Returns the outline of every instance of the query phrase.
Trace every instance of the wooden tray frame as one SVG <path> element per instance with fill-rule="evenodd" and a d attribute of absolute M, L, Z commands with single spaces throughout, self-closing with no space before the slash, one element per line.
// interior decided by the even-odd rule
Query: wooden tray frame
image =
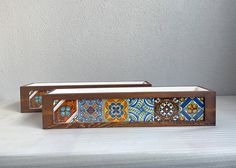
<path fill-rule="evenodd" d="M 29 92 L 33 90 L 43 91 L 48 90 L 48 91 L 58 89 L 76 88 L 97 88 L 114 87 L 151 87 L 152 85 L 150 82 L 146 81 L 140 81 L 144 83 L 142 84 L 129 84 L 123 83 L 125 84 L 120 84 L 102 85 L 72 85 L 54 86 L 27 86 L 34 83 L 32 83 L 20 87 L 20 96 L 21 112 L 23 113 L 36 112 L 40 112 L 43 110 L 41 109 L 30 109 L 29 106 Z"/>
<path fill-rule="evenodd" d="M 216 104 L 216 92 L 211 90 L 207 89 L 209 91 L 199 91 L 193 92 L 195 91 L 173 92 L 142 92 L 134 93 L 136 92 L 124 93 L 107 93 L 79 94 L 78 93 L 74 94 L 48 94 L 43 96 L 43 128 L 47 129 L 50 128 L 86 128 L 109 127 L 148 127 L 171 126 L 215 126 L 216 122 L 216 110 L 215 112 Z M 158 98 L 169 98 L 174 97 L 178 98 L 183 97 L 205 97 L 205 112 L 203 121 L 186 121 L 164 122 L 108 122 L 86 123 L 77 123 L 69 124 L 71 123 L 55 124 L 53 122 L 53 115 L 52 111 L 53 107 L 53 100 L 58 99 L 74 100 L 79 99 L 95 99 L 99 98 L 101 99 L 106 98 L 104 99 L 111 98 L 151 98 L 149 97 Z M 201 87 L 205 89 L 207 88 Z"/>

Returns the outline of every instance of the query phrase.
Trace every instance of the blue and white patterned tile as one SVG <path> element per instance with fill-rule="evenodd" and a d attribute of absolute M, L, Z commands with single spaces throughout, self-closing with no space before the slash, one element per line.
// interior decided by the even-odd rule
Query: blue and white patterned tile
<path fill-rule="evenodd" d="M 154 121 L 154 98 L 130 98 L 128 99 L 129 117 L 129 121 L 132 122 L 150 122 Z"/>
<path fill-rule="evenodd" d="M 204 98 L 200 98 L 196 97 L 192 98 L 189 97 L 185 98 L 180 98 L 180 120 L 183 121 L 200 121 L 204 119 L 204 115 L 205 107 Z"/>

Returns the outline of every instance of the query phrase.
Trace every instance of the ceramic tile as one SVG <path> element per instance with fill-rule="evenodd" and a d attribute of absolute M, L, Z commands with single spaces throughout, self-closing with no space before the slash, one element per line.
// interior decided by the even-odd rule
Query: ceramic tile
<path fill-rule="evenodd" d="M 192 98 L 188 97 L 186 98 L 180 98 L 180 120 L 183 121 L 200 121 L 204 119 L 204 110 L 205 106 L 204 102 L 204 98 L 198 98 L 196 97 Z"/>
<path fill-rule="evenodd" d="M 155 101 L 155 109 L 154 120 L 159 122 L 164 121 L 177 121 L 179 118 L 179 102 L 177 98 L 157 98 Z"/>
<path fill-rule="evenodd" d="M 104 100 L 104 105 L 103 109 L 105 121 L 110 122 L 121 122 L 128 121 L 128 104 L 126 99 L 108 99 Z"/>
<path fill-rule="evenodd" d="M 43 91 L 33 90 L 35 91 L 30 91 L 29 94 L 29 108 L 32 109 L 41 109 L 42 107 L 42 95 L 44 95 L 50 91 Z"/>
<path fill-rule="evenodd" d="M 53 104 L 54 104 L 53 111 L 53 115 L 54 123 L 68 123 L 72 120 L 77 116 L 78 116 L 77 107 L 77 100 L 55 100 Z"/>
<path fill-rule="evenodd" d="M 130 98 L 126 101 L 128 101 L 129 111 L 129 121 L 132 122 L 150 122 L 154 120 L 154 98 Z"/>
<path fill-rule="evenodd" d="M 81 99 L 79 100 L 78 101 L 78 122 L 102 122 L 103 120 L 103 114 L 102 107 L 103 103 L 102 99 Z"/>

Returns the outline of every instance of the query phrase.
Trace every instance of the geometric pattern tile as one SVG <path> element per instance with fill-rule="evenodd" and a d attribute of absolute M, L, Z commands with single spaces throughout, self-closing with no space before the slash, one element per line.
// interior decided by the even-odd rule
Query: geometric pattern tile
<path fill-rule="evenodd" d="M 200 121 L 204 119 L 204 107 L 205 109 L 204 100 L 203 96 L 202 98 L 200 98 L 196 97 L 192 98 L 189 97 L 185 98 L 180 98 L 180 120 L 183 121 Z"/>
<path fill-rule="evenodd" d="M 128 121 L 128 106 L 127 99 L 105 99 L 104 102 L 103 113 L 104 111 L 104 117 L 105 121 L 110 122 L 123 122 Z"/>
<path fill-rule="evenodd" d="M 41 109 L 42 107 L 42 95 L 46 95 L 44 94 L 51 92 L 49 91 L 43 91 L 33 90 L 35 91 L 30 91 L 29 94 L 29 108 L 32 109 Z"/>
<path fill-rule="evenodd" d="M 154 98 L 130 98 L 126 101 L 128 101 L 128 105 L 129 119 L 130 122 L 150 122 L 154 120 Z"/>
<path fill-rule="evenodd" d="M 102 107 L 103 103 L 102 99 L 81 99 L 79 100 L 78 101 L 78 122 L 102 122 L 103 120 L 103 116 Z"/>
<path fill-rule="evenodd" d="M 78 110 L 77 105 L 77 100 L 55 100 L 53 104 L 53 119 L 54 123 L 68 123 L 74 119 L 78 115 L 77 110 Z"/>
<path fill-rule="evenodd" d="M 158 122 L 167 121 L 178 121 L 179 117 L 179 100 L 176 98 L 157 98 L 155 101 L 155 107 L 154 120 Z"/>

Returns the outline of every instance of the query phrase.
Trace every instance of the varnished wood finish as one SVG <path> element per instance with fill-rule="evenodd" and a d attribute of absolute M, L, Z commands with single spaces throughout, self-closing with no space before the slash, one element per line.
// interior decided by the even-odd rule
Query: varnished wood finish
<path fill-rule="evenodd" d="M 214 126 L 216 123 L 216 113 L 215 109 L 216 105 L 216 92 L 206 89 L 209 91 L 198 91 L 176 92 L 141 92 L 137 93 L 133 92 L 127 93 L 103 93 L 81 94 L 48 94 L 43 96 L 43 128 L 78 128 L 111 127 L 148 127 L 171 126 Z M 185 97 L 205 97 L 205 106 L 204 121 L 186 121 L 164 122 L 159 122 L 155 121 L 151 122 L 109 122 L 87 123 L 77 123 L 69 124 L 71 123 L 59 124 L 53 124 L 53 101 L 57 99 L 73 100 L 82 99 L 94 99 L 101 98 L 99 99 L 120 98 L 151 98 L 149 97 L 156 98 L 170 98 L 174 97 L 178 98 Z"/>
<path fill-rule="evenodd" d="M 31 84 L 25 85 L 20 87 L 20 93 L 21 111 L 22 113 L 35 112 L 40 112 L 43 110 L 39 109 L 30 109 L 29 106 L 29 92 L 33 90 L 43 91 L 48 90 L 48 91 L 57 89 L 82 88 L 98 88 L 115 87 L 149 87 L 153 85 L 151 83 L 147 81 L 143 81 L 143 82 L 141 85 L 140 83 L 134 84 L 125 84 L 127 83 L 121 84 L 101 85 L 72 85 L 54 86 L 28 86 Z"/>

